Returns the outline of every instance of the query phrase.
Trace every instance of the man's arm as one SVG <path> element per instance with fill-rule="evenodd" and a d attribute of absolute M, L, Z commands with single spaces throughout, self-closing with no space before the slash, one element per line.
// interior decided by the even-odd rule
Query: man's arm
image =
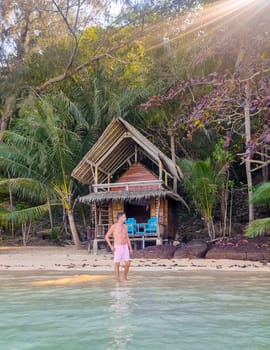
<path fill-rule="evenodd" d="M 114 225 L 112 225 L 108 231 L 105 236 L 105 240 L 109 246 L 112 251 L 114 251 L 114 247 L 112 245 L 110 241 L 110 238 L 113 234 L 114 229 Z"/>
<path fill-rule="evenodd" d="M 130 253 L 131 255 L 133 252 L 133 250 L 131 244 L 130 239 L 128 235 L 128 230 L 127 232 L 127 240 Z"/>

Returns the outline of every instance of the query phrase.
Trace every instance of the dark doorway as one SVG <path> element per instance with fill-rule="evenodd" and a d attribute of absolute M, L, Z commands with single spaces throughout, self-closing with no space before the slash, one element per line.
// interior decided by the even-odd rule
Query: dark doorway
<path fill-rule="evenodd" d="M 139 201 L 134 201 L 126 202 L 125 205 L 125 211 L 127 218 L 135 218 L 138 223 L 145 223 L 150 217 L 150 201 L 148 200 L 143 200 Z"/>

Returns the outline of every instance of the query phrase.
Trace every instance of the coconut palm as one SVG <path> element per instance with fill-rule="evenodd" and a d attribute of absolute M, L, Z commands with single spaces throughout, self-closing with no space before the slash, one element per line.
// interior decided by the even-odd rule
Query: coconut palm
<path fill-rule="evenodd" d="M 0 185 L 4 186 L 9 184 L 16 195 L 38 205 L 22 210 L 0 215 L 1 225 L 7 225 L 12 222 L 20 223 L 33 221 L 48 211 L 49 205 L 62 205 L 67 214 L 74 243 L 77 246 L 81 245 L 79 239 L 75 224 L 73 212 L 74 181 L 71 177 L 71 172 L 81 158 L 82 138 L 87 134 L 88 126 L 75 105 L 62 94 L 52 97 L 30 98 L 21 109 L 21 117 L 15 126 L 13 130 L 2 132 L 2 141 L 0 145 L 0 168 L 3 174 L 9 174 L 11 179 L 1 181 Z"/>
<path fill-rule="evenodd" d="M 213 212 L 218 202 L 220 191 L 225 180 L 225 167 L 221 167 L 218 161 L 214 162 L 209 158 L 203 161 L 201 160 L 195 160 L 183 159 L 180 164 L 182 170 L 184 175 L 183 185 L 185 190 L 190 197 L 196 209 L 203 219 L 208 231 L 209 236 L 211 240 L 215 239 L 215 229 L 213 219 Z"/>
<path fill-rule="evenodd" d="M 270 217 L 259 219 L 258 219 L 251 222 L 247 227 L 246 231 L 246 235 L 249 237 L 254 237 L 256 236 L 265 234 L 270 228 Z M 257 187 L 254 192 L 253 195 L 253 203 L 256 204 L 262 204 L 269 205 L 270 203 L 270 182 L 265 182 Z"/>

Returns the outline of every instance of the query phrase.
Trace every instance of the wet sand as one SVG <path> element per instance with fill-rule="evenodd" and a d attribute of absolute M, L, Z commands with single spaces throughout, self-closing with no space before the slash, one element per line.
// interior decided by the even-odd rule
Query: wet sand
<path fill-rule="evenodd" d="M 113 271 L 113 254 L 101 250 L 98 255 L 88 254 L 87 249 L 82 249 L 78 250 L 71 246 L 67 247 L 2 247 L 0 249 L 0 271 L 34 271 L 38 270 L 51 271 L 65 271 L 104 272 Z M 132 259 L 131 269 L 134 271 L 172 271 L 198 271 L 202 270 L 211 271 L 215 270 L 226 271 L 247 271 L 270 272 L 270 263 L 264 262 L 244 261 L 219 259 L 221 260 L 205 259 Z"/>

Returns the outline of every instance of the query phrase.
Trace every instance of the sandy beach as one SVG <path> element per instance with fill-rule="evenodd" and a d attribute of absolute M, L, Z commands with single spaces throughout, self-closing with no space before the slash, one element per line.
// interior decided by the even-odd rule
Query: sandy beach
<path fill-rule="evenodd" d="M 82 249 L 78 250 L 71 246 L 67 247 L 2 247 L 0 249 L 0 271 L 34 271 L 38 270 L 51 271 L 66 271 L 103 272 L 113 271 L 113 255 L 105 251 L 101 251 L 98 255 L 88 254 L 87 249 Z M 220 260 L 206 259 L 132 259 L 132 263 L 131 270 L 136 271 L 196 271 L 201 270 L 212 271 L 210 270 L 231 271 L 270 272 L 270 263 L 249 261 L 230 260 L 220 259 Z"/>

